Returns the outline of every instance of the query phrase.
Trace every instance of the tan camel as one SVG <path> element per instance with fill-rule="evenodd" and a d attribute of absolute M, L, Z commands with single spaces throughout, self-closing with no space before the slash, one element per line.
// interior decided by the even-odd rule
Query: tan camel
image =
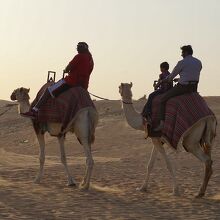
<path fill-rule="evenodd" d="M 188 131 L 183 135 L 182 139 L 182 143 L 186 149 L 201 161 L 205 164 L 205 173 L 203 181 L 198 194 L 196 197 L 204 197 L 205 193 L 209 180 L 212 174 L 211 147 L 213 143 L 215 135 L 217 122 L 215 116 L 211 116 L 200 120 Z M 132 101 L 132 93 L 131 91 L 132 83 L 122 83 L 119 87 L 119 92 L 122 98 L 123 107 L 126 119 L 128 123 L 132 128 L 145 131 L 143 124 L 143 119 L 140 113 L 139 113 L 134 109 Z M 147 189 L 150 174 L 153 168 L 156 157 L 159 151 L 162 155 L 162 156 L 166 163 L 168 169 L 171 175 L 173 182 L 173 195 L 179 195 L 179 188 L 175 176 L 175 171 L 169 159 L 161 142 L 161 138 L 156 137 L 152 139 L 153 147 L 147 168 L 147 173 L 143 184 L 138 190 L 142 191 L 146 191 Z M 203 144 L 201 144 L 201 140 L 203 140 Z"/>
<path fill-rule="evenodd" d="M 76 186 L 75 180 L 71 175 L 68 168 L 67 164 L 65 151 L 64 146 L 65 134 L 70 131 L 70 132 L 74 132 L 76 136 L 84 148 L 86 159 L 86 170 L 84 178 L 80 186 L 81 189 L 88 189 L 90 184 L 90 180 L 94 163 L 93 158 L 91 152 L 91 145 L 94 141 L 95 137 L 95 129 L 97 125 L 98 121 L 98 114 L 96 110 L 92 107 L 88 107 L 83 109 L 77 113 L 75 118 L 69 123 L 65 131 L 62 131 L 62 135 L 60 135 L 62 125 L 59 123 L 55 123 L 47 122 L 46 126 L 42 129 L 40 124 L 36 122 L 32 121 L 33 125 L 40 147 L 39 157 L 40 165 L 39 172 L 35 180 L 36 183 L 40 183 L 43 174 L 43 170 L 45 159 L 45 138 L 44 140 L 45 127 L 51 136 L 57 136 L 59 142 L 61 154 L 61 160 L 64 166 L 68 179 L 68 186 Z M 22 88 L 15 89 L 11 95 L 11 100 L 17 100 L 19 104 L 18 107 L 18 112 L 21 113 L 26 112 L 30 109 L 29 97 L 29 93 L 28 95 L 30 89 Z"/>

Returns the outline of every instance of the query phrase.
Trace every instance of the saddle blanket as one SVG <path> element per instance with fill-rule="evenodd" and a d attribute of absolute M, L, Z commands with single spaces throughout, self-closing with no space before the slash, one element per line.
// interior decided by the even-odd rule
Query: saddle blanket
<path fill-rule="evenodd" d="M 176 149 L 178 144 L 181 137 L 186 131 L 192 127 L 192 125 L 201 119 L 208 116 L 214 116 L 214 113 L 210 109 L 203 98 L 196 92 L 194 93 L 186 94 L 179 96 L 174 97 L 169 100 L 166 105 L 165 121 L 163 130 L 161 131 L 159 136 L 163 136 L 168 141 L 170 145 Z M 152 129 L 159 125 L 159 108 L 160 100 L 163 95 L 158 95 L 153 99 L 152 108 Z M 153 134 L 152 133 L 151 137 L 155 136 Z"/>
<path fill-rule="evenodd" d="M 64 130 L 68 124 L 75 116 L 77 112 L 84 108 L 91 107 L 95 108 L 94 103 L 93 103 L 89 94 L 86 90 L 80 87 L 73 87 L 62 93 L 56 98 L 49 98 L 46 103 L 41 106 L 38 113 L 38 117 L 37 120 L 42 123 L 51 122 L 63 123 L 62 124 L 62 130 Z M 34 101 L 32 102 L 31 107 L 33 107 L 42 95 L 47 87 L 51 85 L 51 83 L 46 83 L 39 91 Z"/>

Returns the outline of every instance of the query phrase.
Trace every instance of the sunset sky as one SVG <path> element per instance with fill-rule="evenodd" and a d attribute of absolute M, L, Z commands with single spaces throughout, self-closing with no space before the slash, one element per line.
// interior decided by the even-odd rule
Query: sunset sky
<path fill-rule="evenodd" d="M 112 99 L 119 99 L 118 87 L 121 82 L 133 82 L 133 92 L 134 98 L 139 98 L 153 90 L 152 84 L 154 79 L 158 78 L 160 62 L 167 61 L 170 65 L 170 72 L 181 57 L 180 45 L 191 44 L 194 50 L 194 56 L 200 59 L 203 64 L 199 88 L 200 93 L 205 96 L 220 95 L 220 81 L 218 64 L 220 63 L 220 0 L 105 0 L 0 0 L 0 83 L 1 87 L 0 99 L 8 100 L 11 93 L 14 89 L 23 86 L 31 89 L 31 100 L 35 97 L 36 92 L 46 82 L 47 70 L 53 70 L 57 72 L 57 80 L 62 77 L 62 71 L 76 53 L 76 46 L 78 41 L 86 41 L 89 45 L 94 58 L 95 66 L 90 82 L 89 91 L 100 96 Z"/>

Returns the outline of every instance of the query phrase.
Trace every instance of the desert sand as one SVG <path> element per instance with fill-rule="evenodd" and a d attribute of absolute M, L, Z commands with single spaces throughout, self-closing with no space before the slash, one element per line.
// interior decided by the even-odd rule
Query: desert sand
<path fill-rule="evenodd" d="M 8 101 L 0 101 L 0 220 L 9 219 L 44 219 L 48 220 L 57 219 L 167 219 L 220 219 L 220 140 L 217 136 L 212 151 L 214 173 L 209 183 L 205 197 L 201 199 L 194 199 L 203 178 L 203 166 L 195 157 L 181 149 L 177 152 L 165 146 L 167 152 L 177 169 L 177 179 L 180 184 L 181 190 L 181 197 L 173 197 L 172 192 L 172 183 L 164 162 L 159 154 L 151 178 L 148 192 L 144 193 L 135 190 L 142 185 L 145 175 L 147 162 L 152 148 L 152 144 L 150 139 L 145 140 L 143 132 L 132 129 L 127 124 L 122 110 L 120 101 L 95 101 L 100 117 L 99 123 L 96 132 L 96 141 L 92 148 L 95 163 L 93 175 L 91 181 L 91 189 L 87 191 L 81 191 L 77 188 L 67 187 L 67 180 L 63 166 L 60 161 L 59 147 L 56 138 L 46 135 L 46 159 L 44 176 L 41 184 L 32 183 L 38 171 L 38 145 L 30 120 L 20 117 L 17 113 L 17 106 Z M 79 184 L 84 174 L 85 162 L 84 152 L 74 135 L 68 134 L 66 138 L 66 153 L 68 157 L 68 163 L 72 173 Z M 220 118 L 220 97 L 206 97 L 208 104 L 217 116 L 218 122 Z M 135 101 L 135 106 L 140 112 L 146 100 Z M 218 136 L 220 130 L 218 126 L 217 131 Z"/>

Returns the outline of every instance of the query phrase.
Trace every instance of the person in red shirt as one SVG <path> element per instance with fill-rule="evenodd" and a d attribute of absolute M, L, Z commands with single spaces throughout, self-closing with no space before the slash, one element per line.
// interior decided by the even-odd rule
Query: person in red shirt
<path fill-rule="evenodd" d="M 21 113 L 21 115 L 25 117 L 36 118 L 39 109 L 48 99 L 48 98 L 52 96 L 53 98 L 58 96 L 62 93 L 70 88 L 75 87 L 81 87 L 87 90 L 88 88 L 90 75 L 93 69 L 94 65 L 93 59 L 91 54 L 89 50 L 88 44 L 84 42 L 80 42 L 77 44 L 77 48 L 78 54 L 72 59 L 63 72 L 68 74 L 66 77 L 60 80 L 51 86 L 47 88 L 42 96 L 33 108 L 29 111 L 25 113 Z"/>
<path fill-rule="evenodd" d="M 64 72 L 68 73 L 68 77 L 67 75 L 64 79 L 67 84 L 71 86 L 80 86 L 87 90 L 88 88 L 89 81 L 90 75 L 93 69 L 94 64 L 93 61 L 91 53 L 88 50 L 88 45 L 85 43 L 79 43 L 77 47 L 78 52 L 79 52 L 68 65 L 64 71 Z"/>

